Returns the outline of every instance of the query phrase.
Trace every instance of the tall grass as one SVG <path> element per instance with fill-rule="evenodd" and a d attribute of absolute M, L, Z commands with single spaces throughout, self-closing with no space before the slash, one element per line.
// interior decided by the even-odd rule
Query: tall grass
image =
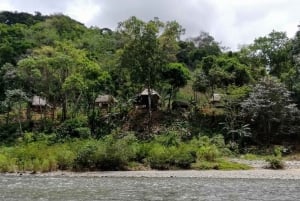
<path fill-rule="evenodd" d="M 135 136 L 131 134 L 120 137 L 117 134 L 109 135 L 99 140 L 92 139 L 70 140 L 63 143 L 53 143 L 49 137 L 45 137 L 33 138 L 32 134 L 26 135 L 17 145 L 10 147 L 0 147 L 0 172 L 14 172 L 21 171 L 46 172 L 60 170 L 74 170 L 79 171 L 102 170 L 122 170 L 135 169 L 133 165 L 148 167 L 155 169 L 175 169 L 182 168 L 187 169 L 191 168 L 200 169 L 226 168 L 231 165 L 226 164 L 222 158 L 226 152 L 223 138 L 217 137 L 213 138 L 203 137 L 196 137 L 188 141 L 184 141 L 178 136 L 171 133 L 152 139 L 154 140 L 146 142 L 137 140 Z"/>

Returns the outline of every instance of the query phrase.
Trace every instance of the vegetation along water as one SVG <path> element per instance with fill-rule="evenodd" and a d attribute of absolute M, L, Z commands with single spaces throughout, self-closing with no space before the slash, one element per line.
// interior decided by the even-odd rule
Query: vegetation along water
<path fill-rule="evenodd" d="M 290 38 L 283 32 L 273 31 L 265 36 L 258 37 L 252 44 L 246 45 L 234 52 L 226 49 L 208 33 L 202 31 L 199 36 L 181 40 L 185 29 L 176 21 L 164 22 L 157 18 L 148 21 L 144 21 L 133 16 L 119 23 L 115 31 L 104 27 L 87 27 L 63 14 L 43 15 L 38 12 L 34 14 L 2 11 L 0 15 L 0 172 L 28 172 L 35 173 L 61 170 L 78 171 L 112 170 L 191 169 L 199 170 L 213 169 L 217 170 L 250 169 L 248 165 L 235 162 L 231 159 L 244 155 L 268 161 L 268 167 L 276 169 L 284 168 L 284 155 L 293 154 L 294 159 L 298 159 L 297 152 L 299 147 L 300 133 L 299 121 L 300 83 L 299 71 L 300 59 L 300 31 L 296 32 L 294 37 Z"/>

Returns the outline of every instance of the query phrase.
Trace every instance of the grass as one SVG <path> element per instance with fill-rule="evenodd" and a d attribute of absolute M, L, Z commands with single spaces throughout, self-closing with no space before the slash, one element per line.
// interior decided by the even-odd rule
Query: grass
<path fill-rule="evenodd" d="M 245 164 L 242 164 L 234 162 L 227 161 L 224 159 L 219 159 L 218 160 L 211 162 L 213 161 L 198 161 L 195 163 L 191 165 L 192 169 L 203 170 L 208 170 L 212 169 L 219 170 L 247 170 L 251 169 L 251 167 Z"/>
<path fill-rule="evenodd" d="M 61 170 L 91 171 L 96 170 L 149 170 L 150 168 L 157 169 L 200 169 L 241 170 L 251 168 L 246 165 L 230 162 L 224 159 L 226 155 L 224 151 L 224 138 L 217 138 L 218 143 L 214 140 L 207 137 L 194 138 L 189 141 L 182 141 L 176 133 L 166 133 L 166 134 L 147 142 L 138 140 L 134 135 L 129 134 L 121 138 L 117 134 L 113 135 L 109 135 L 99 140 L 93 139 L 72 139 L 68 140 L 63 143 L 54 143 L 52 138 L 46 137 L 34 137 L 35 133 L 26 133 L 20 141 L 13 146 L 4 146 L 0 147 L 0 172 L 16 172 L 20 171 L 47 172 Z"/>
<path fill-rule="evenodd" d="M 262 156 L 257 155 L 248 153 L 240 156 L 241 159 L 250 160 L 261 160 L 262 158 Z"/>

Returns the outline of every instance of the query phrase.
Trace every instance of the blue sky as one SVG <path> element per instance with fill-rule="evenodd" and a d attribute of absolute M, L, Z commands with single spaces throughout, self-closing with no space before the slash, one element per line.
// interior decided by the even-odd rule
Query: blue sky
<path fill-rule="evenodd" d="M 117 26 L 117 23 L 125 20 L 131 16 L 136 16 L 141 19 L 146 21 L 158 17 L 163 21 L 177 20 L 186 30 L 186 34 L 182 38 L 197 36 L 202 31 L 208 32 L 218 41 L 222 42 L 222 45 L 235 50 L 241 45 L 252 43 L 254 39 L 260 36 L 265 36 L 273 30 L 287 32 L 289 37 L 293 37 L 298 28 L 297 27 L 300 23 L 300 0 L 183 0 L 84 0 L 0 0 L 0 10 L 4 10 L 33 13 L 38 10 L 43 14 L 63 13 L 89 26 L 107 27 L 114 30 Z"/>

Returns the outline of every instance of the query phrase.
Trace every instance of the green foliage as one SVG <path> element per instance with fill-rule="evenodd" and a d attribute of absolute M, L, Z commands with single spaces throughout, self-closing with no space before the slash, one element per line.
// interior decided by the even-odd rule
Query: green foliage
<path fill-rule="evenodd" d="M 296 123 L 299 116 L 299 112 L 295 104 L 293 104 L 291 100 L 290 93 L 279 81 L 275 79 L 270 77 L 264 79 L 255 85 L 249 97 L 241 103 L 242 110 L 241 113 L 244 118 L 245 122 L 251 126 L 252 135 L 252 139 L 259 143 L 271 143 L 274 139 L 275 136 L 282 135 L 295 135 L 299 129 Z"/>
<path fill-rule="evenodd" d="M 300 32 L 291 40 L 282 32 L 274 31 L 267 36 L 257 38 L 253 43 L 236 52 L 227 52 L 209 33 L 201 32 L 198 36 L 185 41 L 180 41 L 180 37 L 184 30 L 175 20 L 164 23 L 157 18 L 146 22 L 134 17 L 120 23 L 116 32 L 105 28 L 87 27 L 67 16 L 59 14 L 44 16 L 38 12 L 34 15 L 23 13 L 0 12 L 0 142 L 4 145 L 17 143 L 15 150 L 0 154 L 2 163 L 1 171 L 27 170 L 42 171 L 51 171 L 57 169 L 101 169 L 105 170 L 118 169 L 126 169 L 129 164 L 139 163 L 160 169 L 177 168 L 189 168 L 193 162 L 202 163 L 204 168 L 221 168 L 219 158 L 231 154 L 227 147 L 237 152 L 246 146 L 248 142 L 261 144 L 280 143 L 286 140 L 299 140 L 299 112 L 292 99 L 300 100 L 299 68 L 300 64 L 299 50 Z M 162 92 L 161 101 L 171 100 L 182 86 L 186 88 L 176 98 L 184 101 L 197 100 L 197 92 L 201 92 L 201 105 L 194 105 L 191 112 L 175 115 L 167 121 L 172 123 L 159 122 L 159 131 L 163 131 L 150 142 L 139 142 L 131 136 L 126 136 L 128 119 L 133 112 L 130 100 L 144 86 Z M 109 111 L 100 110 L 94 102 L 98 94 L 113 94 L 119 101 L 118 106 Z M 30 115 L 30 102 L 33 95 L 44 97 L 49 102 L 43 114 L 32 110 Z M 205 103 L 214 92 L 223 93 L 222 108 L 211 108 Z M 256 82 L 265 75 L 267 71 L 279 79 L 269 78 Z M 213 138 L 203 136 L 191 138 L 204 130 Z M 194 70 L 194 80 L 189 81 L 190 68 Z M 185 121 L 178 123 L 184 115 Z M 213 133 L 224 133 L 224 137 Z M 225 146 L 225 140 L 232 144 Z M 63 141 L 64 145 L 56 144 Z M 254 84 L 253 88 L 248 84 Z"/>
<path fill-rule="evenodd" d="M 209 146 L 204 146 L 200 147 L 197 153 L 197 158 L 199 161 L 204 160 L 211 162 L 213 162 L 218 158 L 220 154 L 216 146 L 215 145 L 211 145 Z"/>
<path fill-rule="evenodd" d="M 91 143 L 89 144 L 87 144 L 84 146 L 79 150 L 75 159 L 75 169 L 83 169 L 81 170 L 88 169 L 95 169 L 96 160 L 95 155 L 98 149 L 97 144 Z"/>
<path fill-rule="evenodd" d="M 289 53 L 291 50 L 291 42 L 289 38 L 287 36 L 285 32 L 281 32 L 273 31 L 266 36 L 255 39 L 254 44 L 250 46 L 251 52 L 252 50 L 252 55 L 255 55 L 256 59 L 259 60 L 270 73 L 271 75 L 275 76 L 280 77 L 280 74 L 286 72 L 290 69 L 291 65 L 290 61 L 291 62 Z"/>
<path fill-rule="evenodd" d="M 88 122 L 86 117 L 84 116 L 79 116 L 72 119 L 69 119 L 62 123 L 58 129 L 57 130 L 57 134 L 58 138 L 62 139 L 72 137 L 82 138 L 84 139 L 90 137 L 91 133 L 91 132 L 88 126 Z"/>
<path fill-rule="evenodd" d="M 9 170 L 9 164 L 8 159 L 5 155 L 1 154 L 0 155 L 0 172 L 8 172 Z"/>
<path fill-rule="evenodd" d="M 219 160 L 215 161 L 212 161 L 214 162 L 208 161 L 199 161 L 195 163 L 192 164 L 192 168 L 194 169 L 205 170 L 215 169 L 216 170 L 247 170 L 252 168 L 247 165 L 243 164 L 241 164 L 224 160 Z"/>
<path fill-rule="evenodd" d="M 165 169 L 169 169 L 170 167 L 170 160 L 171 154 L 167 148 L 157 143 L 156 143 L 154 144 L 153 144 L 151 149 L 149 151 L 149 155 L 148 153 L 147 161 L 150 165 L 151 168 L 164 170 Z"/>
<path fill-rule="evenodd" d="M 189 78 L 189 71 L 183 64 L 179 63 L 169 63 L 163 71 L 163 78 L 167 81 L 168 81 L 171 86 L 175 89 L 182 87 L 186 85 Z"/>
<path fill-rule="evenodd" d="M 268 158 L 265 160 L 269 163 L 268 168 L 275 169 L 284 169 L 285 166 L 283 161 L 281 157 L 279 157 L 273 156 Z"/>
<path fill-rule="evenodd" d="M 76 156 L 74 152 L 69 149 L 66 149 L 62 148 L 57 151 L 56 158 L 58 169 L 63 170 L 68 170 L 72 169 L 75 159 Z"/>

